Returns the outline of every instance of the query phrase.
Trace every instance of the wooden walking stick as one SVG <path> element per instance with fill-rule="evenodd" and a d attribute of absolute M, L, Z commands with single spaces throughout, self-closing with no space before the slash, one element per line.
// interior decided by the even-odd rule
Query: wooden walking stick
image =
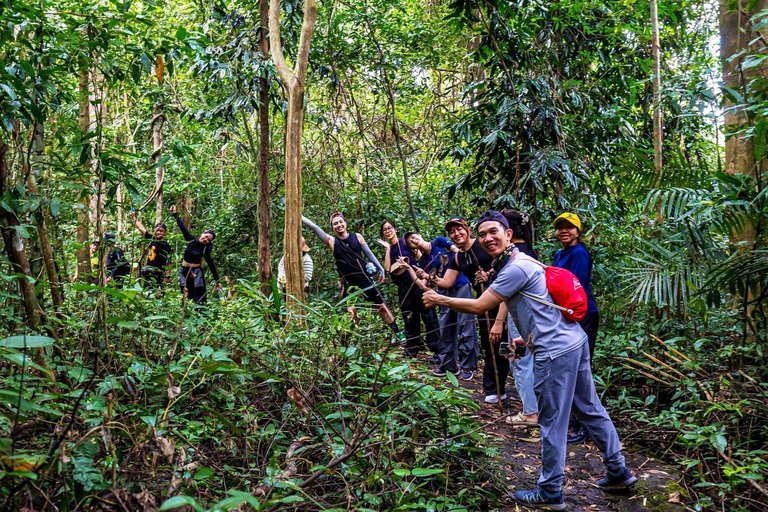
<path fill-rule="evenodd" d="M 502 402 L 502 396 L 496 356 L 495 344 L 490 341 L 490 334 L 491 328 L 489 316 L 486 310 L 484 314 L 488 332 L 489 340 L 489 347 L 491 351 L 493 364 L 495 382 L 497 391 L 498 405 L 500 415 L 504 416 L 504 412 Z M 482 270 L 479 264 L 479 260 L 470 246 L 469 251 L 477 265 L 478 269 Z M 480 283 L 481 295 L 485 290 L 484 283 Z"/>

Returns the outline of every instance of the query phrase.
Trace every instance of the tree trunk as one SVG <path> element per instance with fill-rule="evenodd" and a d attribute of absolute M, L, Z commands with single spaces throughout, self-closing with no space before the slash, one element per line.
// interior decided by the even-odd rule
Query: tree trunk
<path fill-rule="evenodd" d="M 662 166 L 662 126 L 661 103 L 660 92 L 661 88 L 660 67 L 660 43 L 658 21 L 658 17 L 657 0 L 650 0 L 650 11 L 652 30 L 652 50 L 653 72 L 653 134 L 655 177 L 655 188 L 660 189 L 663 175 Z M 655 207 L 655 218 L 656 226 L 661 226 L 662 220 L 661 201 L 657 201 Z"/>
<path fill-rule="evenodd" d="M 284 251 L 286 278 L 287 303 L 290 311 L 298 315 L 302 313 L 301 301 L 304 296 L 304 279 L 300 241 L 301 233 L 302 198 L 301 193 L 301 143 L 304 114 L 304 91 L 311 38 L 317 18 L 317 5 L 315 0 L 304 0 L 304 15 L 294 71 L 289 69 L 285 60 L 280 39 L 279 10 L 280 4 L 279 0 L 270 0 L 270 45 L 274 63 L 279 75 L 288 94 L 288 108 L 286 117 L 285 166 L 285 191 L 286 197 L 284 243 Z"/>
<path fill-rule="evenodd" d="M 725 103 L 723 111 L 725 140 L 725 172 L 735 175 L 741 174 L 756 177 L 756 186 L 759 193 L 764 158 L 757 159 L 753 139 L 743 134 L 752 122 L 742 104 L 750 102 L 748 87 L 749 82 L 755 78 L 768 75 L 768 61 L 763 61 L 760 65 L 746 69 L 742 68 L 744 60 L 748 55 L 761 53 L 764 39 L 751 23 L 751 16 L 768 8 L 768 0 L 749 1 L 745 0 L 720 0 L 720 15 L 721 57 Z M 745 214 L 742 228 L 733 228 L 730 239 L 737 251 L 744 253 L 755 249 L 757 244 L 757 220 Z M 743 300 L 743 312 L 747 328 L 755 329 L 752 316 L 753 282 L 748 278 Z M 734 97 L 728 90 L 734 91 L 743 98 L 738 100 L 740 105 L 734 104 Z"/>
<path fill-rule="evenodd" d="M 34 331 L 38 330 L 43 320 L 43 314 L 38 302 L 28 259 L 25 251 L 23 239 L 19 235 L 16 228 L 19 224 L 18 220 L 13 212 L 3 210 L 0 229 L 9 260 L 15 272 L 24 275 L 17 280 L 24 303 L 29 328 Z M 4 196 L 7 190 L 8 173 L 6 155 L 8 148 L 4 140 L 0 139 L 0 197 Z"/>
<path fill-rule="evenodd" d="M 76 239 L 79 246 L 77 253 L 77 268 L 76 273 L 80 280 L 87 281 L 91 273 L 89 245 L 89 234 L 90 218 L 89 214 L 90 196 L 88 189 L 84 189 L 81 193 L 79 208 L 77 215 L 77 226 Z M 91 116 L 90 112 L 91 108 L 89 96 L 90 95 L 89 70 L 84 64 L 80 72 L 79 87 L 79 125 L 81 138 L 85 136 L 90 130 Z M 90 161 L 83 165 L 83 175 L 87 177 L 90 173 Z M 90 180 L 84 177 L 84 182 L 89 184 Z"/>
<path fill-rule="evenodd" d="M 266 77 L 262 75 L 259 80 L 259 135 L 260 141 L 258 163 L 259 211 L 259 235 L 258 244 L 261 290 L 266 295 L 270 295 L 272 288 L 271 284 L 272 280 L 270 245 L 271 219 L 270 192 L 269 153 L 270 142 L 269 123 L 269 86 Z M 262 55 L 266 58 L 269 50 L 268 45 L 269 5 L 267 0 L 260 0 L 260 40 L 259 45 Z"/>
<path fill-rule="evenodd" d="M 158 102 L 155 106 L 153 118 L 151 124 L 152 131 L 153 151 L 151 158 L 156 165 L 161 160 L 164 141 L 162 130 L 166 118 L 162 110 L 162 106 Z M 156 218 L 155 223 L 161 223 L 163 219 L 163 189 L 165 174 L 165 169 L 163 165 L 156 167 L 155 197 L 156 201 Z"/>
<path fill-rule="evenodd" d="M 748 53 L 759 53 L 763 44 L 750 20 L 752 16 L 768 7 L 768 0 L 760 0 L 756 2 L 741 0 L 734 6 L 732 1 L 721 0 L 720 11 L 721 58 L 724 86 L 735 91 L 747 100 L 746 85 L 752 78 L 768 74 L 768 61 L 764 61 L 762 65 L 744 70 L 742 64 Z M 742 131 L 750 124 L 746 110 L 735 105 L 730 94 L 726 94 L 724 109 L 724 121 L 726 137 L 725 148 L 725 171 L 730 174 L 744 174 L 756 177 L 760 162 L 756 161 L 753 140 L 737 132 Z M 749 222 L 741 231 L 732 233 L 732 242 L 737 243 L 754 240 L 757 227 Z M 747 11 L 748 3 L 751 9 Z M 751 41 L 755 42 L 750 46 Z"/>
<path fill-rule="evenodd" d="M 49 282 L 52 300 L 56 311 L 63 305 L 63 298 L 60 289 L 59 279 L 50 242 L 47 224 L 46 214 L 41 204 L 35 211 L 35 217 L 42 256 Z M 33 168 L 29 175 L 28 189 L 42 201 L 37 185 L 36 175 L 43 176 L 44 154 L 45 144 L 43 124 L 35 122 L 33 129 Z"/>

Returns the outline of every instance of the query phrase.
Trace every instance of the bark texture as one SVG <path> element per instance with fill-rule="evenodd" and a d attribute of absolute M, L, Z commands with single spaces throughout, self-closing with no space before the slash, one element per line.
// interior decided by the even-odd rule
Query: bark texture
<path fill-rule="evenodd" d="M 86 281 L 91 273 L 89 246 L 89 238 L 90 218 L 89 214 L 90 200 L 90 195 L 87 188 L 81 194 L 77 219 L 76 239 L 79 246 L 77 253 L 77 274 L 80 280 Z M 82 138 L 90 131 L 91 121 L 91 107 L 89 97 L 90 86 L 89 81 L 89 70 L 84 65 L 80 72 L 79 83 L 79 126 Z M 90 174 L 90 162 L 83 165 L 83 171 L 86 177 Z M 88 178 L 84 178 L 85 187 L 90 187 Z"/>
<path fill-rule="evenodd" d="M 270 245 L 271 219 L 270 193 L 269 152 L 270 143 L 269 122 L 269 86 L 266 76 L 262 75 L 259 80 L 259 146 L 258 169 L 259 205 L 259 225 L 258 246 L 261 289 L 266 295 L 270 294 L 272 289 L 271 285 L 272 279 Z M 268 44 L 269 4 L 267 0 L 260 0 L 260 39 L 259 46 L 262 54 L 265 59 L 269 51 Z"/>
<path fill-rule="evenodd" d="M 48 230 L 48 222 L 46 212 L 42 204 L 36 209 L 34 214 L 38 235 L 39 242 L 48 279 L 53 303 L 57 311 L 63 304 L 63 299 Z M 40 195 L 37 184 L 37 176 L 45 176 L 43 171 L 45 146 L 44 129 L 42 123 L 34 123 L 33 131 L 33 169 L 29 174 L 28 189 L 41 200 L 43 199 Z"/>
<path fill-rule="evenodd" d="M 301 235 L 302 196 L 301 191 L 301 143 L 304 115 L 304 96 L 305 84 L 311 38 L 317 18 L 317 5 L 315 0 L 304 0 L 304 14 L 295 66 L 293 71 L 287 66 L 280 41 L 279 0 L 270 0 L 270 48 L 274 63 L 288 96 L 288 108 L 286 118 L 285 164 L 285 190 L 286 198 L 284 240 L 284 251 L 286 278 L 287 303 L 290 311 L 299 314 L 302 310 L 300 302 L 304 295 L 304 279 L 300 241 Z"/>

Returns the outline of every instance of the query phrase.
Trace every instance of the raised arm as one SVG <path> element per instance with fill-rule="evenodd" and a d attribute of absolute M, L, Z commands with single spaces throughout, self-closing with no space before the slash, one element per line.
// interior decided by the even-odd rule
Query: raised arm
<path fill-rule="evenodd" d="M 131 211 L 130 214 L 132 221 L 137 229 L 141 232 L 142 236 L 147 237 L 148 233 L 147 230 L 140 220 L 138 219 L 135 211 Z"/>
<path fill-rule="evenodd" d="M 368 259 L 376 266 L 379 271 L 380 275 L 380 280 L 383 281 L 386 275 L 384 267 L 380 263 L 374 254 L 373 254 L 362 235 L 357 234 L 358 240 L 361 246 L 362 250 Z"/>
<path fill-rule="evenodd" d="M 305 216 L 302 216 L 301 219 L 303 224 L 312 229 L 320 240 L 324 243 L 333 251 L 333 237 L 330 236 L 321 228 Z"/>
<path fill-rule="evenodd" d="M 170 207 L 170 211 L 176 221 L 177 225 L 181 231 L 186 241 L 191 241 L 195 239 L 195 238 L 187 229 L 182 220 L 179 216 L 175 205 Z"/>

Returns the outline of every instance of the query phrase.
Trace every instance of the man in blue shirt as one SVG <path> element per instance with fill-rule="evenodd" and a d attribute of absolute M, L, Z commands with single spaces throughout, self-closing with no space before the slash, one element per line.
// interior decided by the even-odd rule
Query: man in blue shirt
<path fill-rule="evenodd" d="M 454 311 L 446 307 L 441 307 L 439 324 L 440 328 L 440 343 L 437 355 L 437 368 L 432 374 L 439 377 L 445 376 L 447 372 L 455 373 L 460 370 L 458 377 L 462 380 L 471 380 L 477 367 L 478 343 L 475 319 L 473 315 Z M 449 260 L 459 249 L 446 237 L 437 237 L 430 242 L 426 241 L 418 232 L 407 232 L 404 238 L 412 252 L 421 251 L 421 256 L 418 261 L 417 276 L 422 279 L 429 279 L 430 275 L 441 279 L 449 268 Z M 472 293 L 469 281 L 463 274 L 459 274 L 452 286 L 438 293 L 448 297 L 472 298 Z"/>
<path fill-rule="evenodd" d="M 532 338 L 531 350 L 535 358 L 534 369 L 535 391 L 538 400 L 542 447 L 542 467 L 537 489 L 512 492 L 512 499 L 525 506 L 553 510 L 566 509 L 562 491 L 565 467 L 568 420 L 572 408 L 601 451 L 607 470 L 607 476 L 596 483 L 603 490 L 626 489 L 638 481 L 626 466 L 617 432 L 596 393 L 591 372 L 587 336 L 578 324 L 565 318 L 552 304 L 543 269 L 539 263 L 519 252 L 511 242 L 512 232 L 505 217 L 498 212 L 487 211 L 478 220 L 478 238 L 484 248 L 494 259 L 493 270 L 497 277 L 485 292 L 477 299 L 463 299 L 443 297 L 433 291 L 424 292 L 423 300 L 426 306 L 438 305 L 465 312 L 479 314 L 492 308 L 504 301 L 524 339 Z M 539 297 L 548 304 L 543 304 L 522 294 Z"/>

